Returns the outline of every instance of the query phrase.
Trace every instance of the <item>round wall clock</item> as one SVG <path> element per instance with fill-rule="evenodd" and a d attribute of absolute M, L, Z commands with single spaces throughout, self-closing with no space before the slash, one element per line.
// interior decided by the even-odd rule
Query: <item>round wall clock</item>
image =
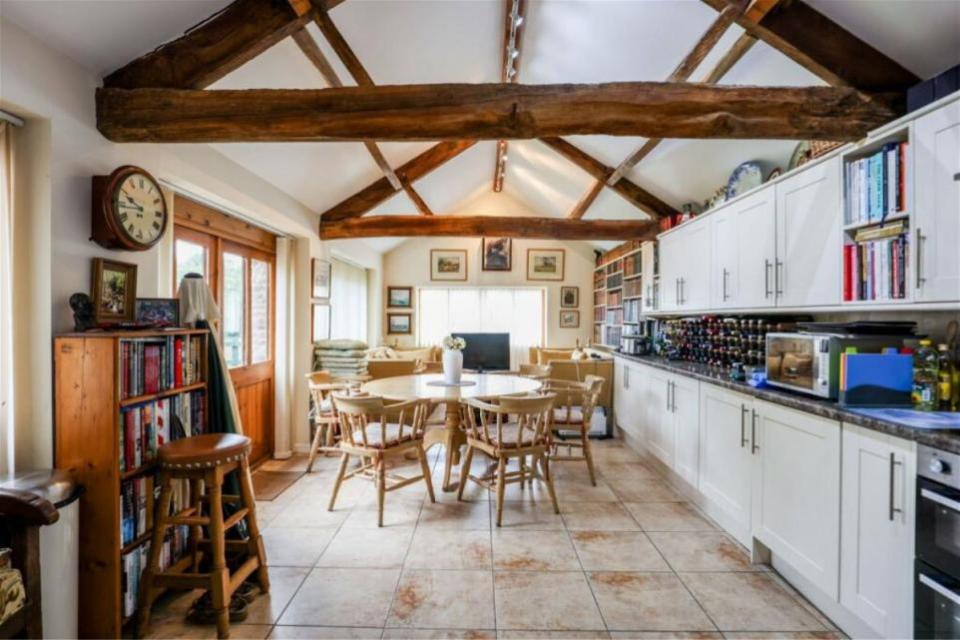
<path fill-rule="evenodd" d="M 156 244 L 166 232 L 168 215 L 164 197 L 156 180 L 145 170 L 128 164 L 117 169 L 108 176 L 93 176 L 92 239 L 105 248 L 138 251 L 147 250 Z"/>

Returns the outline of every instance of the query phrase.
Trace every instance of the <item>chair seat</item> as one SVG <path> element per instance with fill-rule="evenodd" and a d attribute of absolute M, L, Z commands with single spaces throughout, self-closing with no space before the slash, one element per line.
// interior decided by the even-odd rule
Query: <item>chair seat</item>
<path fill-rule="evenodd" d="M 251 442 L 250 438 L 239 434 L 227 433 L 213 433 L 179 439 L 163 445 L 158 452 L 158 459 L 161 466 L 171 468 L 208 468 L 235 461 L 248 454 Z"/>
<path fill-rule="evenodd" d="M 513 422 L 503 424 L 502 429 L 502 441 L 498 439 L 496 427 L 492 425 L 488 427 L 488 432 L 491 444 L 498 448 L 505 449 L 517 448 L 531 446 L 536 444 L 533 431 L 529 428 L 524 429 L 522 441 L 518 442 L 518 435 L 519 425 Z"/>
<path fill-rule="evenodd" d="M 570 410 L 568 415 L 568 407 L 555 408 L 553 420 L 555 424 L 582 424 L 584 421 L 584 417 L 582 407 L 576 406 L 572 407 L 569 407 Z"/>
<path fill-rule="evenodd" d="M 410 425 L 404 425 L 403 436 L 400 438 L 400 425 L 396 423 L 387 423 L 386 428 L 386 439 L 382 438 L 382 430 L 379 422 L 369 422 L 366 427 L 366 435 L 367 445 L 363 444 L 362 436 L 359 429 L 355 429 L 353 433 L 353 439 L 356 446 L 360 447 L 365 446 L 369 448 L 380 449 L 388 448 L 406 442 L 414 440 Z"/>

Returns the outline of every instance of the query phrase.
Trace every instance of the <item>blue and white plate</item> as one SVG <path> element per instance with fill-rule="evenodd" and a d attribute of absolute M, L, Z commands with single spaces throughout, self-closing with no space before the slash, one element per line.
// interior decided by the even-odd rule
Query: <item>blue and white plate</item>
<path fill-rule="evenodd" d="M 737 167 L 731 175 L 728 181 L 726 196 L 727 200 L 731 199 L 763 184 L 763 173 L 762 169 L 758 163 L 751 161 L 743 163 Z"/>

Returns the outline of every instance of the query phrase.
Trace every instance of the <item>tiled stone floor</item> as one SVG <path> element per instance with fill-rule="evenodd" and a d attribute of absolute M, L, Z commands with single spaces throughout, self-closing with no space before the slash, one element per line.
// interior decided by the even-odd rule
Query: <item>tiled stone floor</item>
<path fill-rule="evenodd" d="M 462 503 L 440 489 L 439 447 L 430 452 L 438 504 L 431 504 L 421 483 L 388 494 L 384 528 L 377 529 L 375 495 L 371 483 L 358 479 L 345 482 L 335 512 L 326 511 L 337 460 L 327 457 L 276 500 L 258 504 L 270 566 L 272 592 L 252 603 L 247 621 L 231 628 L 236 638 L 843 638 L 832 624 L 767 567 L 750 565 L 746 551 L 709 521 L 618 441 L 597 443 L 598 487 L 590 486 L 584 463 L 555 463 L 561 514 L 554 514 L 543 487 L 509 486 L 501 529 L 493 525 L 494 506 L 486 491 L 470 483 Z M 154 611 L 151 638 L 216 638 L 215 628 L 191 626 L 182 619 L 196 593 L 161 599 Z M 303 468 L 303 457 L 266 463 L 276 468 Z M 486 464 L 476 460 L 475 474 Z"/>

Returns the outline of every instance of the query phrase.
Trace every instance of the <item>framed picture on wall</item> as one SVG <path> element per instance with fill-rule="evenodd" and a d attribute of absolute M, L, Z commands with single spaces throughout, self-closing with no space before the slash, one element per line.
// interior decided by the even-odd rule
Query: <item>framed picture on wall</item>
<path fill-rule="evenodd" d="M 430 251 L 431 271 L 431 280 L 438 281 L 467 281 L 467 250 L 452 250 L 434 249 Z"/>
<path fill-rule="evenodd" d="M 390 286 L 388 289 L 388 307 L 393 308 L 412 308 L 412 287 L 400 287 Z"/>
<path fill-rule="evenodd" d="M 135 310 L 137 265 L 100 258 L 94 258 L 92 264 L 92 287 L 91 296 L 94 307 L 94 319 L 97 324 L 122 323 L 131 323 L 135 321 Z"/>
<path fill-rule="evenodd" d="M 328 340 L 331 336 L 331 327 L 330 323 L 331 315 L 331 311 L 330 304 L 312 304 L 312 318 L 311 341 L 316 342 L 319 340 Z"/>
<path fill-rule="evenodd" d="M 579 287 L 575 286 L 562 286 L 560 294 L 560 304 L 561 308 L 575 308 L 579 307 Z"/>
<path fill-rule="evenodd" d="M 387 316 L 388 334 L 395 335 L 400 334 L 404 335 L 412 333 L 412 315 L 405 313 L 389 313 Z"/>
<path fill-rule="evenodd" d="M 560 328 L 579 328 L 580 324 L 580 311 L 561 310 L 560 313 L 560 323 L 559 321 Z"/>
<path fill-rule="evenodd" d="M 564 275 L 565 249 L 527 249 L 527 279 L 537 281 L 563 281 Z"/>
<path fill-rule="evenodd" d="M 135 304 L 135 315 L 137 324 L 149 325 L 160 327 L 180 327 L 180 302 L 178 298 L 137 298 Z"/>
<path fill-rule="evenodd" d="M 512 271 L 512 238 L 482 238 L 482 270 L 487 271 Z"/>
<path fill-rule="evenodd" d="M 332 264 L 328 261 L 320 259 L 312 259 L 312 297 L 318 299 L 329 300 L 331 293 Z"/>

